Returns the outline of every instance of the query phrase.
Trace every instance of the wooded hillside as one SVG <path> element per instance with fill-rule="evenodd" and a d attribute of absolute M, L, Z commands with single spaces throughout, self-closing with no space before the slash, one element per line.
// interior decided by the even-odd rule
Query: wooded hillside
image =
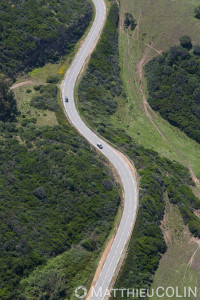
<path fill-rule="evenodd" d="M 184 36 L 180 39 L 181 44 L 182 45 L 171 47 L 169 51 L 155 58 L 148 63 L 145 68 L 146 72 L 149 94 L 148 101 L 152 108 L 160 113 L 162 117 L 169 121 L 173 125 L 181 129 L 190 137 L 200 143 L 200 46 L 196 45 L 192 46 L 189 36 Z"/>
<path fill-rule="evenodd" d="M 10 0 L 12 1 L 2 0 L 0 3 L 0 73 L 4 73 L 10 77 L 14 77 L 18 72 L 31 67 L 44 65 L 46 61 L 54 62 L 60 58 L 60 56 L 70 51 L 88 26 L 92 16 L 92 7 L 89 0 L 36 0 Z"/>

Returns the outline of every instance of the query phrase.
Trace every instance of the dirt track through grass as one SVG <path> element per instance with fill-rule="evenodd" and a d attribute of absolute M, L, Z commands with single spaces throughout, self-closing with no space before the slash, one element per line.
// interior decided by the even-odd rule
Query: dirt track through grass
<path fill-rule="evenodd" d="M 191 236 L 189 232 L 187 227 L 183 223 L 182 218 L 179 211 L 177 207 L 169 203 L 168 199 L 167 201 L 165 215 L 164 219 L 162 223 L 162 228 L 168 247 L 168 249 L 161 259 L 159 267 L 154 277 L 154 282 L 152 286 L 155 289 L 160 286 L 166 288 L 169 286 L 176 287 L 176 286 L 183 290 L 184 287 L 191 287 L 194 289 L 195 285 L 199 289 L 199 278 L 198 274 L 200 271 L 200 267 L 199 262 L 200 258 L 199 251 L 199 240 Z M 150 299 L 156 300 L 160 299 L 156 295 Z M 197 298 L 190 297 L 190 299 L 199 299 L 199 294 Z M 180 299 L 188 299 L 186 296 Z M 175 297 L 171 299 L 177 299 Z"/>
<path fill-rule="evenodd" d="M 194 18 L 193 13 L 194 7 L 199 3 L 195 0 L 194 1 L 184 0 L 180 1 L 176 0 L 172 1 L 164 0 L 121 0 L 121 7 L 120 34 L 120 50 L 122 74 L 128 97 L 128 102 L 123 101 L 119 103 L 119 108 L 112 120 L 115 123 L 120 123 L 123 128 L 138 142 L 148 148 L 154 149 L 162 155 L 172 160 L 178 161 L 188 167 L 195 182 L 200 176 L 200 145 L 186 136 L 183 132 L 172 126 L 166 121 L 162 119 L 159 115 L 151 110 L 146 100 L 148 96 L 147 92 L 146 81 L 144 77 L 143 67 L 150 59 L 164 51 L 168 50 L 170 46 L 179 43 L 178 38 L 184 34 L 190 34 L 194 43 L 200 43 L 200 21 Z M 136 20 L 137 26 L 134 32 L 124 29 L 123 22 L 125 12 L 131 12 Z"/>
<path fill-rule="evenodd" d="M 121 60 L 122 76 L 128 97 L 128 101 L 121 100 L 118 110 L 112 119 L 113 123 L 120 124 L 123 129 L 138 142 L 147 148 L 151 148 L 167 158 L 177 161 L 187 166 L 195 182 L 200 178 L 200 145 L 186 136 L 183 132 L 169 124 L 150 108 L 147 101 L 148 95 L 146 81 L 144 74 L 144 66 L 149 60 L 167 50 L 172 46 L 179 43 L 179 37 L 185 34 L 190 35 L 194 44 L 200 43 L 200 20 L 195 19 L 193 13 L 194 7 L 200 4 L 199 1 L 183 0 L 121 0 L 120 39 L 120 56 Z M 154 279 L 153 287 L 162 286 L 191 286 L 195 285 L 199 287 L 199 271 L 200 253 L 198 241 L 197 239 L 192 238 L 187 228 L 184 224 L 177 208 L 168 203 L 167 207 L 166 216 L 162 228 L 165 235 L 168 239 L 168 249 L 160 262 L 159 268 L 156 272 Z M 124 19 L 124 13 L 131 12 L 136 20 L 137 26 L 134 32 L 125 29 L 123 25 Z M 152 300 L 158 300 L 155 296 Z M 200 195 L 199 190 L 196 191 Z"/>

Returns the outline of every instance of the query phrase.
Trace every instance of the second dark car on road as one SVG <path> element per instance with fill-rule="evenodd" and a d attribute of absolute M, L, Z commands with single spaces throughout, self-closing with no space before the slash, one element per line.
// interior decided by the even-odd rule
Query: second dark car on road
<path fill-rule="evenodd" d="M 103 148 L 102 144 L 98 143 L 97 142 L 97 146 L 101 149 L 103 149 Z"/>

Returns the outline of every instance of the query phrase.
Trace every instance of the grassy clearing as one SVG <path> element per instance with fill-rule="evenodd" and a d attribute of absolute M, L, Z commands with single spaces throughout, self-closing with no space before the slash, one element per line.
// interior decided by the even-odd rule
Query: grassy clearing
<path fill-rule="evenodd" d="M 128 101 L 121 100 L 118 110 L 112 118 L 112 121 L 116 124 L 120 123 L 123 128 L 130 135 L 138 142 L 144 146 L 152 149 L 172 160 L 176 160 L 186 165 L 188 160 L 198 178 L 200 178 L 200 145 L 189 138 L 179 130 L 171 125 L 156 114 L 150 111 L 151 117 L 155 125 L 160 129 L 166 140 L 163 139 L 158 131 L 146 115 L 144 106 L 143 99 L 147 94 L 145 77 L 144 79 L 142 68 L 146 62 L 159 53 L 168 49 L 173 45 L 178 44 L 178 40 L 181 35 L 186 34 L 190 35 L 194 44 L 200 42 L 199 32 L 200 28 L 200 21 L 194 18 L 193 13 L 194 7 L 199 4 L 197 0 L 191 1 L 186 0 L 178 1 L 156 0 L 150 1 L 138 0 L 134 1 L 128 0 L 121 0 L 121 7 L 120 42 L 120 50 L 122 73 L 122 77 L 124 81 L 128 97 Z M 138 25 L 134 32 L 124 30 L 123 25 L 123 19 L 125 11 L 132 13 Z M 174 148 L 181 152 L 182 156 L 176 152 Z"/>
<path fill-rule="evenodd" d="M 20 86 L 14 89 L 15 96 L 17 101 L 18 108 L 21 113 L 19 118 L 19 122 L 23 120 L 24 116 L 27 118 L 37 118 L 37 125 L 49 125 L 51 126 L 58 125 L 58 121 L 57 121 L 55 112 L 50 111 L 42 109 L 38 109 L 30 105 L 31 100 L 34 95 L 36 95 L 36 91 L 34 89 L 34 85 L 46 85 L 46 80 L 48 76 L 58 74 L 62 77 L 68 66 L 72 53 L 64 58 L 60 63 L 56 64 L 48 64 L 43 67 L 34 69 L 33 71 L 26 75 L 20 77 L 16 82 L 16 84 L 27 81 L 31 81 L 31 83 L 23 86 Z M 27 92 L 29 90 L 32 92 Z"/>
<path fill-rule="evenodd" d="M 199 259 L 200 261 L 200 255 L 198 240 L 194 239 L 189 232 L 187 228 L 183 223 L 182 218 L 179 211 L 177 207 L 169 203 L 167 199 L 166 204 L 165 216 L 161 226 L 167 243 L 168 249 L 160 261 L 159 267 L 155 274 L 152 289 L 155 289 L 160 286 L 166 288 L 170 286 L 174 287 L 178 286 L 181 291 L 185 287 L 190 287 L 194 289 L 195 287 L 200 288 L 200 284 L 198 278 L 198 274 L 200 270 Z M 159 299 L 156 295 L 150 299 L 156 300 Z M 192 297 L 191 297 L 191 299 L 197 299 Z M 183 297 L 182 299 L 188 299 Z"/>
<path fill-rule="evenodd" d="M 36 118 L 37 120 L 37 125 L 52 125 L 50 126 L 58 125 L 55 112 L 50 111 L 48 110 L 44 110 L 38 109 L 30 105 L 31 100 L 35 93 L 36 93 L 33 87 L 36 84 L 34 83 L 28 85 L 19 87 L 14 90 L 15 95 L 17 102 L 18 108 L 21 113 L 21 114 L 18 119 L 20 123 L 24 118 Z M 31 90 L 31 92 L 27 94 L 27 90 Z M 45 83 L 41 81 L 41 84 Z"/>

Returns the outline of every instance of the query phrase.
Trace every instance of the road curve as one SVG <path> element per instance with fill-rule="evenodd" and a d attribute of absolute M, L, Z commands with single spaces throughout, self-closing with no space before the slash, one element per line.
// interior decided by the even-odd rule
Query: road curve
<path fill-rule="evenodd" d="M 79 74 L 87 58 L 93 49 L 96 42 L 103 27 L 106 16 L 106 8 L 104 0 L 93 0 L 96 10 L 95 20 L 84 42 L 69 69 L 67 72 L 62 88 L 62 95 L 65 113 L 72 124 L 80 133 L 84 137 L 97 149 L 97 143 L 101 143 L 103 147 L 101 151 L 108 159 L 116 169 L 121 179 L 123 186 L 125 199 L 124 200 L 124 208 L 122 218 L 114 240 L 110 250 L 94 288 L 96 293 L 102 290 L 102 292 L 97 295 L 93 294 L 90 299 L 104 299 L 104 294 L 108 289 L 115 272 L 125 246 L 128 241 L 134 225 L 137 211 L 137 186 L 130 168 L 130 167 L 125 159 L 107 143 L 88 128 L 79 115 L 76 108 L 74 98 L 74 89 Z M 65 102 L 65 97 L 68 97 L 69 102 Z"/>

